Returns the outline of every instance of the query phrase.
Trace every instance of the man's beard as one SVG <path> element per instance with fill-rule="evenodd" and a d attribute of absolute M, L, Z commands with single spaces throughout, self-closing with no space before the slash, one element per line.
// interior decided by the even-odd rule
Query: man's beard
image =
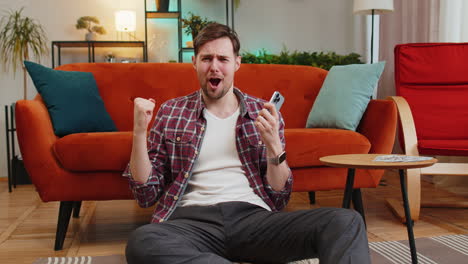
<path fill-rule="evenodd" d="M 222 89 L 221 93 L 217 94 L 218 95 L 209 92 L 208 89 L 208 84 L 203 86 L 202 87 L 202 91 L 206 98 L 212 100 L 216 100 L 220 99 L 227 94 L 229 90 L 232 85 L 232 84 L 228 86 L 224 86 Z"/>

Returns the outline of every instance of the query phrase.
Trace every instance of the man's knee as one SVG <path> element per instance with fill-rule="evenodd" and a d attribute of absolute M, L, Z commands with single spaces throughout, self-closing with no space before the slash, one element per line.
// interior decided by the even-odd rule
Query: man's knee
<path fill-rule="evenodd" d="M 126 249 L 126 256 L 128 264 L 137 263 L 146 263 L 148 259 L 157 255 L 159 250 L 163 250 L 164 244 L 164 238 L 168 233 L 161 225 L 157 224 L 150 224 L 139 227 L 130 234 L 127 244 Z"/>
<path fill-rule="evenodd" d="M 364 222 L 361 215 L 356 211 L 355 210 L 345 209 L 339 209 L 334 213 L 336 214 L 334 220 L 334 222 L 337 228 L 347 230 L 347 229 L 360 228 L 364 226 Z"/>
<path fill-rule="evenodd" d="M 359 213 L 354 210 L 340 208 L 336 208 L 333 212 L 325 229 L 333 233 L 338 234 L 348 232 L 353 232 L 351 233 L 360 232 L 361 230 L 365 230 L 365 226 L 362 217 Z"/>

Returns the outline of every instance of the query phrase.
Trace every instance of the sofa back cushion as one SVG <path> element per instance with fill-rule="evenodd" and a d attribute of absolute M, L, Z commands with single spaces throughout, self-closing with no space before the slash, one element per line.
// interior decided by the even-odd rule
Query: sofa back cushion
<path fill-rule="evenodd" d="M 186 95 L 199 89 L 199 85 L 195 71 L 191 63 L 139 63 L 133 64 L 111 63 L 77 63 L 64 65 L 56 68 L 62 70 L 91 72 L 95 77 L 100 94 L 110 115 L 119 131 L 128 131 L 132 129 L 133 115 L 133 101 L 135 97 L 152 98 L 156 99 L 156 109 L 158 109 L 161 103 L 173 98 Z M 308 66 L 280 65 L 266 65 L 242 64 L 235 78 L 235 86 L 240 88 L 244 92 L 268 100 L 276 89 L 287 98 L 281 110 L 286 123 L 286 128 L 305 128 L 307 116 L 312 106 L 328 71 Z"/>
<path fill-rule="evenodd" d="M 418 140 L 438 140 L 443 139 L 447 140 L 468 139 L 468 106 L 467 102 L 468 94 L 468 77 L 466 64 L 468 60 L 468 43 L 415 43 L 398 45 L 395 48 L 395 85 L 397 95 L 403 96 L 409 103 L 415 123 Z"/>

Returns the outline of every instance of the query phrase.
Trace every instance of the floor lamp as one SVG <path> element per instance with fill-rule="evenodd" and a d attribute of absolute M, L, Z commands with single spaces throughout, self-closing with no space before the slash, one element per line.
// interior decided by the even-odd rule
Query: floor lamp
<path fill-rule="evenodd" d="M 387 12 L 391 12 L 394 10 L 393 5 L 393 0 L 354 0 L 354 4 L 353 11 L 354 14 L 368 15 L 372 15 L 371 30 L 371 46 L 370 63 L 373 63 L 374 39 L 374 16 L 382 14 Z"/>

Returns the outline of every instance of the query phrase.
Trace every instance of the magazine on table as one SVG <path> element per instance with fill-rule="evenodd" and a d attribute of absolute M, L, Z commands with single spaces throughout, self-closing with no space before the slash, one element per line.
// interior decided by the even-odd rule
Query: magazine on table
<path fill-rule="evenodd" d="M 413 162 L 424 161 L 433 159 L 432 157 L 414 156 L 394 155 L 380 155 L 376 157 L 375 157 L 373 161 L 386 162 Z"/>

